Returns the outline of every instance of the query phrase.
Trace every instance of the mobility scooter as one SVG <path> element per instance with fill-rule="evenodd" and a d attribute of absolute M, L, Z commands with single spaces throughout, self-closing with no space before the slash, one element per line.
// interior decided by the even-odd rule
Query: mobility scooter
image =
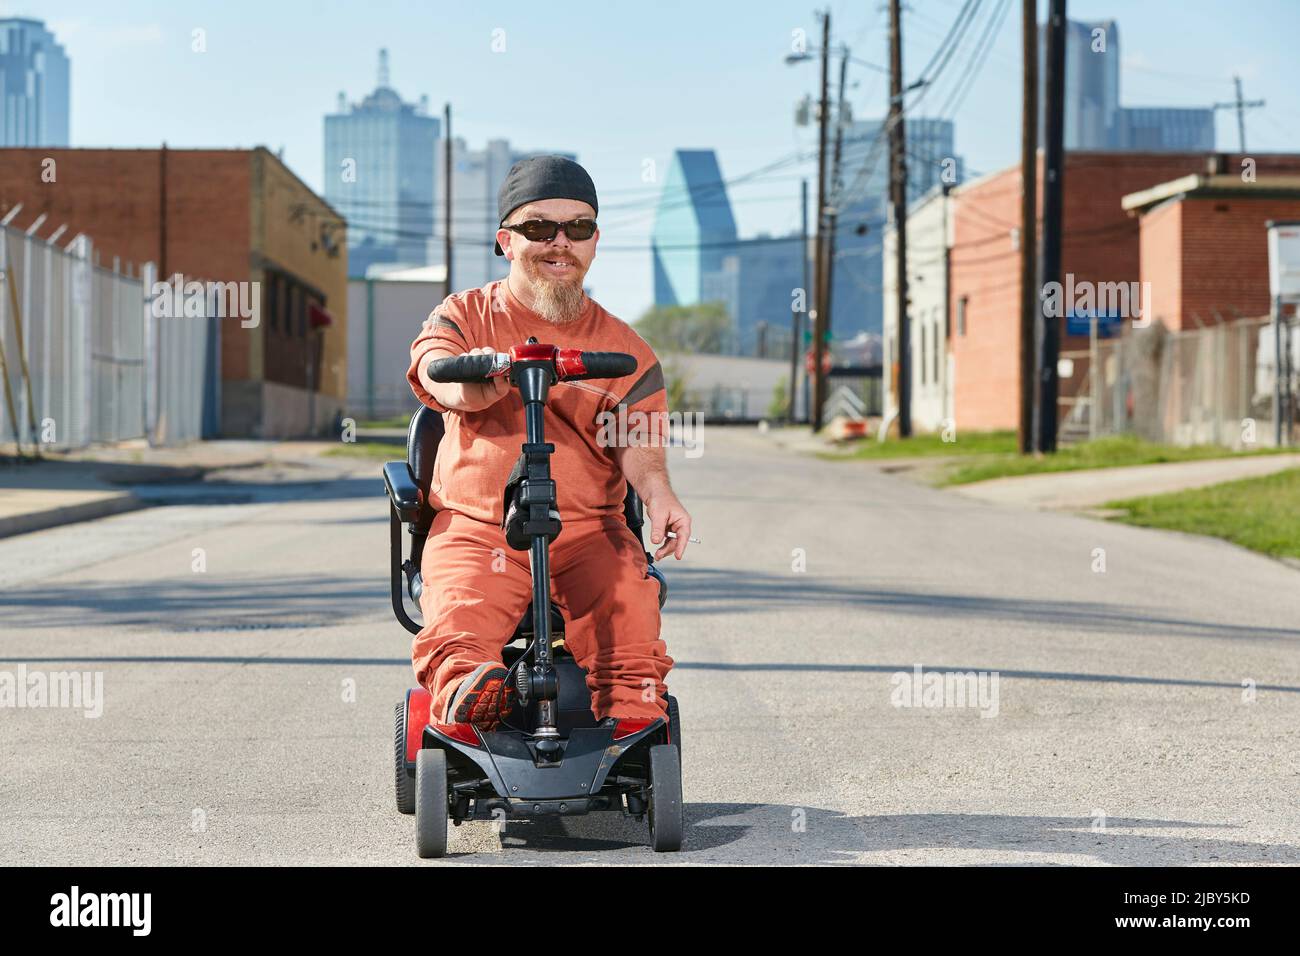
<path fill-rule="evenodd" d="M 431 360 L 428 375 L 435 382 L 482 382 L 502 374 L 521 392 L 526 420 L 526 440 L 504 491 L 506 540 L 511 548 L 530 553 L 533 600 L 512 635 L 503 635 L 503 660 L 516 695 L 512 713 L 492 732 L 471 725 L 430 723 L 430 692 L 412 688 L 396 709 L 394 748 L 396 797 L 399 812 L 415 815 L 417 852 L 423 858 L 446 855 L 449 823 L 616 811 L 647 822 L 654 851 L 679 851 L 684 829 L 677 701 L 667 696 L 669 719 L 622 719 L 596 723 L 584 672 L 564 647 L 564 616 L 550 599 L 549 546 L 562 529 L 549 461 L 556 446 L 545 441 L 543 414 L 550 387 L 562 380 L 619 378 L 636 371 L 634 356 L 556 347 L 531 340 L 504 353 L 465 355 Z M 421 558 L 434 514 L 427 497 L 443 423 L 441 413 L 422 405 L 410 421 L 406 462 L 388 462 L 382 470 L 390 503 L 390 567 L 392 606 L 397 619 L 413 634 L 422 628 L 406 612 L 404 595 L 418 603 L 422 588 L 437 588 L 439 582 L 420 580 Z M 629 483 L 624 503 L 626 522 L 644 548 L 642 504 Z M 659 581 L 661 608 L 668 590 L 662 574 L 650 563 L 648 573 Z M 409 557 L 403 558 L 401 525 L 406 524 L 410 540 Z"/>

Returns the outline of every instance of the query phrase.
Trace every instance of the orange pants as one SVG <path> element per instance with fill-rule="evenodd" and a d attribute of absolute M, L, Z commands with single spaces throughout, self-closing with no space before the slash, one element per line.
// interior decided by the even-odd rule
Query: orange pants
<path fill-rule="evenodd" d="M 586 671 L 594 716 L 667 718 L 665 678 L 673 663 L 661 638 L 657 580 L 646 577 L 647 563 L 643 549 L 620 514 L 567 521 L 550 547 L 551 599 L 565 612 L 567 649 Z M 500 527 L 472 519 L 454 511 L 442 511 L 435 516 L 423 553 L 421 607 L 426 625 L 413 640 L 412 657 L 416 680 L 432 694 L 431 721 L 442 723 L 448 701 L 460 679 L 485 662 L 501 662 L 502 650 L 532 599 L 529 553 L 511 550 Z"/>

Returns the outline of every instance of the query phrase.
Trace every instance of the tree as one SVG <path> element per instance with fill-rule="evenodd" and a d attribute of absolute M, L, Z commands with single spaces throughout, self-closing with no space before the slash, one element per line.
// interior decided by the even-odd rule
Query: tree
<path fill-rule="evenodd" d="M 658 353 L 718 354 L 723 352 L 732 334 L 732 323 L 724 304 L 720 302 L 708 302 L 687 306 L 655 306 L 648 310 L 635 324 L 635 329 Z"/>
<path fill-rule="evenodd" d="M 778 378 L 774 387 L 772 396 L 767 411 L 767 417 L 775 419 L 782 419 L 786 416 L 788 408 L 788 399 L 786 391 L 786 383 L 784 378 Z"/>

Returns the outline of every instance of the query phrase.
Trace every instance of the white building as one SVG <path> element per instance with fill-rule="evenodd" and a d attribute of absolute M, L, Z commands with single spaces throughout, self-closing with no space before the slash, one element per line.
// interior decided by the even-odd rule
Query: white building
<path fill-rule="evenodd" d="M 953 361 L 949 350 L 948 257 L 952 242 L 953 196 L 940 184 L 910 205 L 907 223 L 907 255 L 911 357 L 911 419 L 914 432 L 942 431 L 946 422 L 954 421 L 953 394 Z M 897 235 L 893 222 L 888 223 L 883 238 L 883 410 L 886 421 L 898 413 L 898 369 L 899 357 L 897 293 Z"/>
<path fill-rule="evenodd" d="M 431 311 L 446 297 L 443 265 L 403 269 L 375 265 L 369 269 L 365 278 L 350 279 L 348 283 L 348 379 L 346 414 L 360 420 L 413 413 L 418 403 L 405 376 L 410 363 L 410 347 Z"/>

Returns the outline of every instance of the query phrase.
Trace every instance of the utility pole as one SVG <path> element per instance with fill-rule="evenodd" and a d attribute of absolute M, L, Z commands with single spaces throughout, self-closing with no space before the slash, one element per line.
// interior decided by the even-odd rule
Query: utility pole
<path fill-rule="evenodd" d="M 841 164 L 845 106 L 845 85 L 848 60 L 848 50 L 844 49 L 841 59 L 836 113 L 836 127 L 827 215 L 827 247 L 824 259 L 825 279 L 825 292 L 819 313 L 822 317 L 821 323 L 823 344 L 822 349 L 823 357 L 830 344 L 833 315 L 832 307 L 839 203 L 842 195 Z M 826 400 L 829 383 L 821 364 L 817 364 L 818 374 L 823 380 L 822 403 Z"/>
<path fill-rule="evenodd" d="M 1035 294 L 1037 226 L 1037 137 L 1038 31 L 1036 15 L 1036 0 L 1022 0 L 1022 134 L 1021 151 L 1022 193 L 1020 234 L 1021 298 L 1019 345 L 1019 400 L 1018 443 L 1021 454 L 1031 453 L 1035 446 L 1033 419 L 1035 387 L 1035 334 L 1039 303 Z"/>
<path fill-rule="evenodd" d="M 452 150 L 451 127 L 451 107 L 448 101 L 444 108 L 444 251 L 446 265 L 445 278 L 445 294 L 450 295 L 454 293 L 453 280 L 452 213 Z"/>
<path fill-rule="evenodd" d="M 1051 282 L 1061 282 L 1062 218 L 1064 159 L 1063 139 L 1064 113 L 1066 0 L 1049 0 L 1046 46 L 1044 135 L 1045 141 L 1043 227 L 1040 292 Z M 1042 317 L 1042 344 L 1040 368 L 1039 424 L 1038 451 L 1055 452 L 1057 443 L 1059 338 L 1062 317 L 1048 314 L 1048 301 L 1040 296 L 1039 312 Z M 1066 311 L 1069 303 L 1062 303 Z"/>
<path fill-rule="evenodd" d="M 902 56 L 900 0 L 890 0 L 890 108 L 888 112 L 891 179 L 891 199 L 897 246 L 896 282 L 898 323 L 899 401 L 898 421 L 900 437 L 908 437 L 912 434 L 910 401 L 911 377 L 910 324 L 908 313 L 908 292 L 906 220 L 907 216 L 907 184 L 905 122 L 903 113 Z"/>
<path fill-rule="evenodd" d="M 826 177 L 826 157 L 829 113 L 828 92 L 829 85 L 830 13 L 828 9 L 822 13 L 823 22 L 821 84 L 819 126 L 818 171 L 818 185 L 815 260 L 816 298 L 812 324 L 813 342 L 813 391 L 810 418 L 813 433 L 819 431 L 822 426 L 822 410 L 825 399 L 825 381 L 822 370 L 827 293 L 825 279 L 826 240 L 825 235 Z"/>
<path fill-rule="evenodd" d="M 800 310 L 796 305 L 792 310 L 791 364 L 789 398 L 787 417 L 788 424 L 793 425 L 796 419 L 796 402 L 798 382 L 798 358 L 801 353 L 801 344 L 802 326 Z M 808 237 L 808 183 L 806 178 L 801 181 L 801 210 L 800 257 L 802 269 L 802 295 L 800 304 L 807 310 L 809 284 L 807 247 Z"/>
<path fill-rule="evenodd" d="M 1235 74 L 1233 78 L 1235 86 L 1236 96 L 1234 101 L 1213 104 L 1213 109 L 1234 109 L 1237 114 L 1237 120 L 1239 135 L 1239 150 L 1243 155 L 1246 151 L 1244 120 L 1244 111 L 1251 108 L 1264 107 L 1266 100 L 1245 101 L 1243 95 L 1241 77 Z"/>

